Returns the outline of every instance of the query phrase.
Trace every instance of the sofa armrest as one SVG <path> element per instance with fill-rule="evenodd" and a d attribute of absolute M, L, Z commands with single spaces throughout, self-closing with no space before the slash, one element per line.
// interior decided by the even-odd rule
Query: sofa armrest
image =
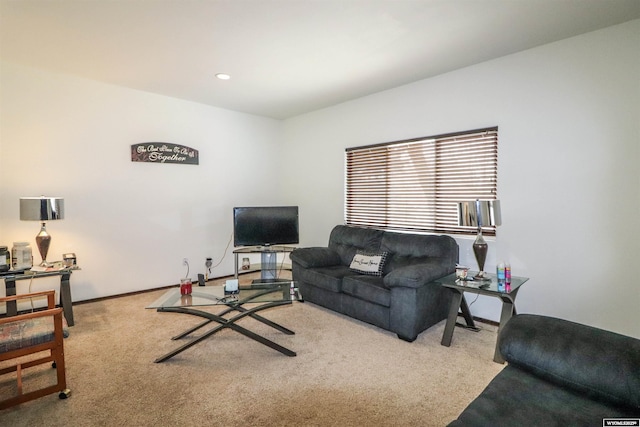
<path fill-rule="evenodd" d="M 434 259 L 427 262 L 410 265 L 394 269 L 384 277 L 384 285 L 389 288 L 398 287 L 402 287 L 417 288 L 454 272 L 453 268 L 439 259 Z"/>
<path fill-rule="evenodd" d="M 340 265 L 341 261 L 339 254 L 335 251 L 326 247 L 310 247 L 306 248 L 299 248 L 290 253 L 290 259 L 304 268 L 313 268 Z"/>
<path fill-rule="evenodd" d="M 505 325 L 499 336 L 499 348 L 506 361 L 550 382 L 587 395 L 601 401 L 640 409 L 640 340 L 600 329 L 560 319 L 544 316 L 523 314 L 515 316 Z"/>

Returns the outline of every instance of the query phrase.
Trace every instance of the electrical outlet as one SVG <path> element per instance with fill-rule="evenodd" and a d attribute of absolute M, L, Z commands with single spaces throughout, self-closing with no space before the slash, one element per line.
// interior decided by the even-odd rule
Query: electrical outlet
<path fill-rule="evenodd" d="M 183 265 L 186 266 L 189 264 L 188 258 L 183 258 Z"/>

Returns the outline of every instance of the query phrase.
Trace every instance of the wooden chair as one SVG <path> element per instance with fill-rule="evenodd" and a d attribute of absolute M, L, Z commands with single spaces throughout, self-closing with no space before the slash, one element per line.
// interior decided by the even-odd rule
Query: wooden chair
<path fill-rule="evenodd" d="M 63 343 L 63 308 L 55 308 L 55 290 L 46 291 L 0 298 L 0 304 L 10 301 L 15 301 L 37 297 L 47 297 L 47 309 L 14 316 L 0 318 L 0 378 L 16 371 L 17 379 L 17 393 L 13 396 L 0 401 L 0 410 L 53 393 L 59 392 L 59 399 L 65 399 L 70 393 L 66 385 L 65 365 Z M 56 370 L 57 382 L 53 385 L 48 385 L 43 388 L 23 393 L 23 369 L 50 362 Z M 2 363 L 11 360 L 11 364 Z M 47 351 L 43 354 L 36 354 Z"/>

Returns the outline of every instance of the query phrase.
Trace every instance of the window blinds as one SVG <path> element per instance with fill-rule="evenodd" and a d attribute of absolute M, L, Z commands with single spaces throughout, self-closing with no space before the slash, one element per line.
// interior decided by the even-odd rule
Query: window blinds
<path fill-rule="evenodd" d="M 346 178 L 345 205 L 345 221 L 347 225 L 371 227 L 399 231 L 457 234 L 475 234 L 477 230 L 457 225 L 457 202 L 476 199 L 495 200 L 497 181 L 497 146 L 498 128 L 490 128 L 347 149 L 345 153 Z M 495 235 L 495 227 L 483 227 L 483 235 Z"/>

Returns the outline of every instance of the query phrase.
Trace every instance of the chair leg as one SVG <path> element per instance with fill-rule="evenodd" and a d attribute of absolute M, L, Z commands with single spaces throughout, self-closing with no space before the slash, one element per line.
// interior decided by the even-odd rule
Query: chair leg
<path fill-rule="evenodd" d="M 0 375 L 10 374 L 15 372 L 17 393 L 12 397 L 1 396 L 0 405 L 0 410 L 54 393 L 59 393 L 60 399 L 65 399 L 69 396 L 70 392 L 66 385 L 63 335 L 62 308 L 55 308 L 55 292 L 50 290 L 45 292 L 0 298 L 0 303 L 26 298 L 46 296 L 48 301 L 47 309 L 40 311 L 0 318 L 0 326 L 14 322 L 27 325 L 27 330 L 31 335 L 19 338 L 15 345 L 16 349 L 0 353 L 0 361 L 15 361 L 9 366 L 0 368 Z M 50 364 L 56 371 L 56 383 L 39 389 L 31 390 L 29 374 L 23 378 L 23 371 L 42 364 Z M 47 331 L 40 331 L 38 323 L 50 324 L 45 318 L 53 318 L 53 339 L 42 342 L 32 342 L 32 338 L 49 338 Z M 48 355 L 41 357 L 36 355 L 48 350 Z M 33 385 L 37 385 L 37 380 Z"/>
<path fill-rule="evenodd" d="M 23 393 L 22 373 L 22 366 L 21 364 L 17 364 L 16 368 L 17 380 L 17 387 L 18 395 L 22 395 Z"/>

